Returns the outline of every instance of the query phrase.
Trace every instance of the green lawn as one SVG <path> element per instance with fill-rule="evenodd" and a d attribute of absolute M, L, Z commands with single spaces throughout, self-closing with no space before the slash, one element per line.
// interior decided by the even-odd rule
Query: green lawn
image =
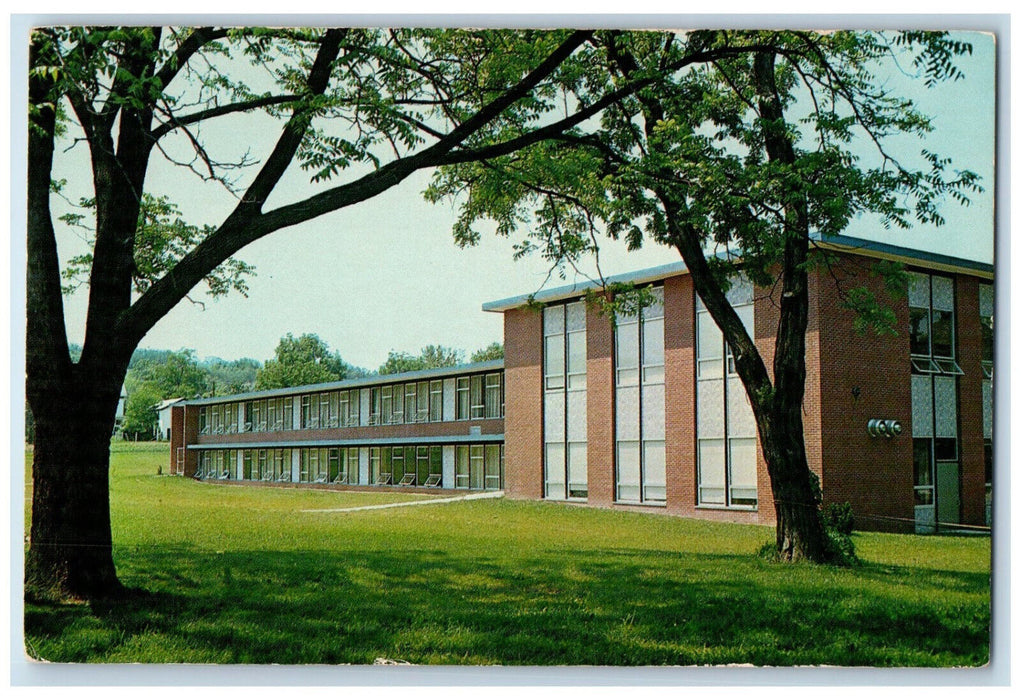
<path fill-rule="evenodd" d="M 123 583 L 147 591 L 140 599 L 93 605 L 27 605 L 25 622 L 28 653 L 50 661 L 326 664 L 369 664 L 380 658 L 424 664 L 511 664 L 680 665 L 707 664 L 925 666 L 981 665 L 988 661 L 990 612 L 989 539 L 858 534 L 853 537 L 864 564 L 850 571 L 810 565 L 786 566 L 761 560 L 754 553 L 771 536 L 771 529 L 504 499 L 349 512 L 300 512 L 305 509 L 346 508 L 420 496 L 233 487 L 155 475 L 169 448 L 126 445 L 114 449 L 111 483 L 115 558 Z"/>

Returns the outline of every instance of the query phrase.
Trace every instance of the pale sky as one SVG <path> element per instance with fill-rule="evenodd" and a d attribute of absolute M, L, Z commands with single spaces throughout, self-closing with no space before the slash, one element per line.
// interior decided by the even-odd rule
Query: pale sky
<path fill-rule="evenodd" d="M 415 352 L 431 342 L 471 351 L 502 339 L 502 315 L 481 312 L 483 302 L 539 290 L 548 273 L 541 258 L 512 261 L 511 241 L 487 235 L 477 248 L 458 250 L 451 237 L 452 204 L 429 205 L 419 196 L 430 176 L 422 171 L 379 197 L 295 228 L 276 232 L 245 248 L 238 257 L 258 268 L 246 300 L 237 294 L 199 306 L 184 300 L 141 341 L 141 347 L 170 349 L 193 348 L 200 357 L 269 359 L 282 334 L 316 333 L 351 364 L 376 369 L 391 350 Z M 979 172 L 985 190 L 966 210 L 950 201 L 942 208 L 948 224 L 940 230 L 887 231 L 869 222 L 857 222 L 844 233 L 986 262 L 993 261 L 994 45 L 990 35 L 968 34 L 976 52 L 958 63 L 968 78 L 927 91 L 920 84 L 893 75 L 933 118 L 936 130 L 923 146 L 953 158 L 955 164 Z M 218 223 L 234 203 L 224 193 L 161 161 L 156 155 L 149 179 L 149 191 L 170 194 L 193 224 Z M 679 260 L 677 252 L 652 245 L 636 253 L 626 253 L 622 244 L 605 243 L 601 264 L 604 274 L 614 274 Z M 270 148 L 280 132 L 262 128 L 253 120 L 239 128 L 235 121 L 222 134 L 258 154 Z M 82 342 L 86 296 L 83 290 L 65 299 L 69 341 Z M 88 192 L 72 188 L 75 179 L 88 172 L 82 145 L 59 161 L 55 176 L 68 178 L 73 198 Z M 307 175 L 291 172 L 270 206 L 308 196 Z M 82 252 L 81 240 L 65 230 L 57 236 L 62 257 Z M 919 151 L 919 143 L 900 143 L 898 149 Z M 228 127 L 227 120 L 204 131 Z M 551 286 L 571 283 L 553 279 Z"/>

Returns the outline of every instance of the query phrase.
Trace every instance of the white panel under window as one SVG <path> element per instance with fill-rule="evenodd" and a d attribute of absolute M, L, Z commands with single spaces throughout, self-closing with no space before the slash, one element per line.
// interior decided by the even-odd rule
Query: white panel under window
<path fill-rule="evenodd" d="M 562 334 L 564 332 L 565 314 L 565 310 L 564 306 L 552 306 L 544 309 L 543 313 L 544 329 L 544 335 Z"/>
<path fill-rule="evenodd" d="M 545 396 L 544 419 L 544 433 L 546 442 L 565 441 L 565 430 L 565 394 L 561 392 L 547 392 Z"/>
<path fill-rule="evenodd" d="M 642 324 L 643 340 L 643 365 L 662 365 L 664 362 L 664 323 L 662 318 L 658 319 L 647 320 Z"/>
<path fill-rule="evenodd" d="M 638 337 L 639 325 L 636 323 L 618 324 L 616 335 L 616 367 L 620 370 L 627 368 L 637 368 L 639 364 L 639 342 Z"/>
<path fill-rule="evenodd" d="M 754 288 L 750 280 L 745 275 L 739 275 L 731 279 L 731 286 L 726 295 L 727 299 L 733 307 L 744 304 L 751 304 L 754 299 Z"/>
<path fill-rule="evenodd" d="M 753 412 L 744 387 L 740 379 L 736 377 L 727 377 L 727 428 L 729 436 L 743 438 L 756 436 L 757 430 Z"/>
<path fill-rule="evenodd" d="M 697 359 L 703 360 L 723 357 L 723 336 L 712 317 L 706 312 L 699 312 L 697 316 Z"/>
<path fill-rule="evenodd" d="M 983 380 L 982 385 L 983 424 L 983 435 L 985 439 L 991 439 L 992 435 L 993 409 L 992 402 L 993 397 L 992 382 L 988 380 Z"/>
<path fill-rule="evenodd" d="M 586 310 L 584 302 L 577 302 L 566 305 L 566 329 L 568 332 L 575 331 L 584 331 L 586 327 Z"/>
<path fill-rule="evenodd" d="M 587 438 L 587 407 L 586 392 L 567 392 L 567 430 L 566 437 L 567 441 L 585 441 Z M 552 438 L 547 434 L 547 440 Z"/>
<path fill-rule="evenodd" d="M 455 378 L 444 378 L 443 383 L 443 421 L 452 421 L 456 419 L 456 382 Z"/>
<path fill-rule="evenodd" d="M 957 412 L 956 377 L 937 376 L 933 377 L 934 391 L 935 437 L 957 437 Z"/>
<path fill-rule="evenodd" d="M 650 385 L 643 387 L 642 406 L 642 422 L 643 438 L 647 440 L 665 440 L 665 387 L 660 383 L 659 385 Z"/>
<path fill-rule="evenodd" d="M 616 396 L 616 423 L 617 431 L 616 436 L 618 440 L 637 440 L 639 436 L 639 387 L 619 387 Z"/>
<path fill-rule="evenodd" d="M 581 442 L 572 442 L 568 444 L 567 477 L 571 492 L 587 491 L 587 443 Z"/>
<path fill-rule="evenodd" d="M 575 389 L 584 388 L 585 374 L 587 370 L 586 363 L 587 358 L 586 339 L 586 331 L 577 331 L 567 334 L 567 371 L 570 376 L 571 388 Z"/>
<path fill-rule="evenodd" d="M 909 279 L 908 288 L 908 298 L 909 306 L 914 307 L 929 308 L 930 302 L 929 275 L 920 273 L 911 272 L 907 274 Z"/>
<path fill-rule="evenodd" d="M 665 312 L 664 305 L 664 291 L 663 287 L 657 287 L 649 291 L 654 300 L 647 308 L 643 309 L 642 314 L 645 319 L 663 318 Z"/>
<path fill-rule="evenodd" d="M 554 386 L 547 381 L 547 388 L 563 387 L 563 383 L 562 376 L 565 370 L 564 343 L 564 339 L 562 335 L 549 336 L 545 340 L 545 374 L 547 378 L 554 376 L 561 376 L 560 381 Z"/>
<path fill-rule="evenodd" d="M 699 438 L 724 438 L 724 395 L 722 378 L 713 380 L 699 380 L 697 391 L 697 421 L 696 432 Z"/>
<path fill-rule="evenodd" d="M 932 308 L 937 310 L 950 311 L 954 311 L 954 284 L 952 278 L 939 276 L 934 276 L 931 278 L 932 290 Z"/>
<path fill-rule="evenodd" d="M 994 289 L 993 285 L 987 284 L 979 284 L 979 312 L 980 316 L 991 317 L 994 315 Z"/>
<path fill-rule="evenodd" d="M 644 443 L 644 455 L 645 459 L 644 470 L 644 499 L 652 501 L 666 501 L 666 495 L 665 481 L 666 459 L 665 442 L 661 440 L 649 441 Z"/>
<path fill-rule="evenodd" d="M 912 375 L 911 380 L 912 402 L 912 437 L 933 437 L 932 399 L 932 377 L 928 375 Z"/>
<path fill-rule="evenodd" d="M 566 477 L 565 448 L 564 443 L 546 443 L 545 466 L 546 498 L 557 500 L 561 500 L 565 498 Z"/>
<path fill-rule="evenodd" d="M 754 304 L 748 304 L 743 306 L 738 306 L 734 308 L 743 325 L 750 337 L 754 338 Z"/>
<path fill-rule="evenodd" d="M 636 441 L 617 442 L 617 499 L 623 501 L 640 501 L 640 443 Z"/>
<path fill-rule="evenodd" d="M 730 482 L 732 495 L 742 499 L 753 498 L 757 488 L 756 442 L 754 438 L 729 439 L 730 449 Z"/>
<path fill-rule="evenodd" d="M 721 439 L 706 440 L 700 439 L 698 443 L 699 493 L 699 502 L 705 504 L 725 504 L 725 441 Z"/>

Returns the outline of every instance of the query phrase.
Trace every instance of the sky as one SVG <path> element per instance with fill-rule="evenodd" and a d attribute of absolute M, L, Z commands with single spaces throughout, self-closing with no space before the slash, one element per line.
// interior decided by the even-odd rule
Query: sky
<path fill-rule="evenodd" d="M 246 247 L 237 256 L 256 267 L 248 298 L 235 294 L 213 301 L 194 294 L 201 304 L 183 301 L 153 328 L 139 346 L 164 349 L 192 348 L 199 357 L 269 359 L 282 335 L 315 333 L 350 364 L 375 369 L 392 350 L 417 353 L 425 344 L 441 344 L 470 352 L 502 339 L 502 316 L 480 310 L 484 302 L 536 291 L 547 281 L 547 267 L 539 257 L 513 261 L 512 241 L 489 235 L 475 248 L 459 249 L 452 240 L 454 204 L 428 204 L 420 196 L 429 179 L 429 172 L 420 172 L 382 195 L 298 227 L 276 232 Z M 990 35 L 968 34 L 975 54 L 959 62 L 966 79 L 928 90 L 891 67 L 888 80 L 934 118 L 935 131 L 922 142 L 905 141 L 894 144 L 905 153 L 925 148 L 951 156 L 955 164 L 978 172 L 985 190 L 966 210 L 949 201 L 942 210 L 948 221 L 942 229 L 919 228 L 909 231 L 886 231 L 871 221 L 856 221 L 844 233 L 986 262 L 993 261 L 994 44 Z M 171 195 L 191 223 L 218 223 L 234 204 L 229 195 L 156 158 L 149 176 L 150 190 Z M 652 245 L 638 252 L 627 252 L 622 244 L 606 241 L 599 261 L 604 274 L 616 274 L 679 260 L 676 251 Z M 241 123 L 212 124 L 205 132 L 235 149 L 250 149 L 255 157 L 269 149 L 279 133 L 254 118 Z M 84 144 L 58 155 L 55 177 L 68 179 L 70 196 L 87 195 L 82 177 L 88 170 Z M 85 289 L 65 298 L 69 342 L 82 342 L 87 297 Z M 309 191 L 306 174 L 291 171 L 269 206 L 306 197 Z M 79 234 L 61 229 L 57 242 L 63 259 L 84 251 Z M 549 280 L 548 286 L 570 284 L 575 278 Z"/>

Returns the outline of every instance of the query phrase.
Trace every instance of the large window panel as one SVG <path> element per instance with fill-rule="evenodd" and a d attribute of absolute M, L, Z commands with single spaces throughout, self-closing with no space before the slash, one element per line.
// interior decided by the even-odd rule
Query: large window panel
<path fill-rule="evenodd" d="M 544 396 L 544 481 L 546 499 L 587 498 L 587 457 L 581 457 L 579 450 L 584 450 L 587 438 L 587 394 L 585 389 L 587 372 L 586 323 L 586 309 L 583 301 L 553 306 L 543 309 L 544 343 L 543 376 Z"/>
<path fill-rule="evenodd" d="M 706 439 L 698 441 L 699 459 L 699 494 L 701 503 L 723 505 L 727 502 L 725 498 L 726 480 L 725 440 L 721 439 Z"/>
<path fill-rule="evenodd" d="M 665 441 L 646 441 L 644 445 L 645 458 L 644 487 L 644 500 L 648 501 L 665 502 L 666 498 L 666 454 Z"/>
<path fill-rule="evenodd" d="M 545 498 L 553 500 L 564 500 L 566 493 L 566 445 L 562 442 L 547 442 L 545 446 Z"/>
<path fill-rule="evenodd" d="M 641 502 L 641 443 L 637 441 L 618 441 L 617 446 L 617 500 L 627 502 Z"/>
<path fill-rule="evenodd" d="M 587 498 L 588 493 L 587 482 L 587 442 L 573 442 L 568 444 L 567 465 L 568 498 Z"/>

